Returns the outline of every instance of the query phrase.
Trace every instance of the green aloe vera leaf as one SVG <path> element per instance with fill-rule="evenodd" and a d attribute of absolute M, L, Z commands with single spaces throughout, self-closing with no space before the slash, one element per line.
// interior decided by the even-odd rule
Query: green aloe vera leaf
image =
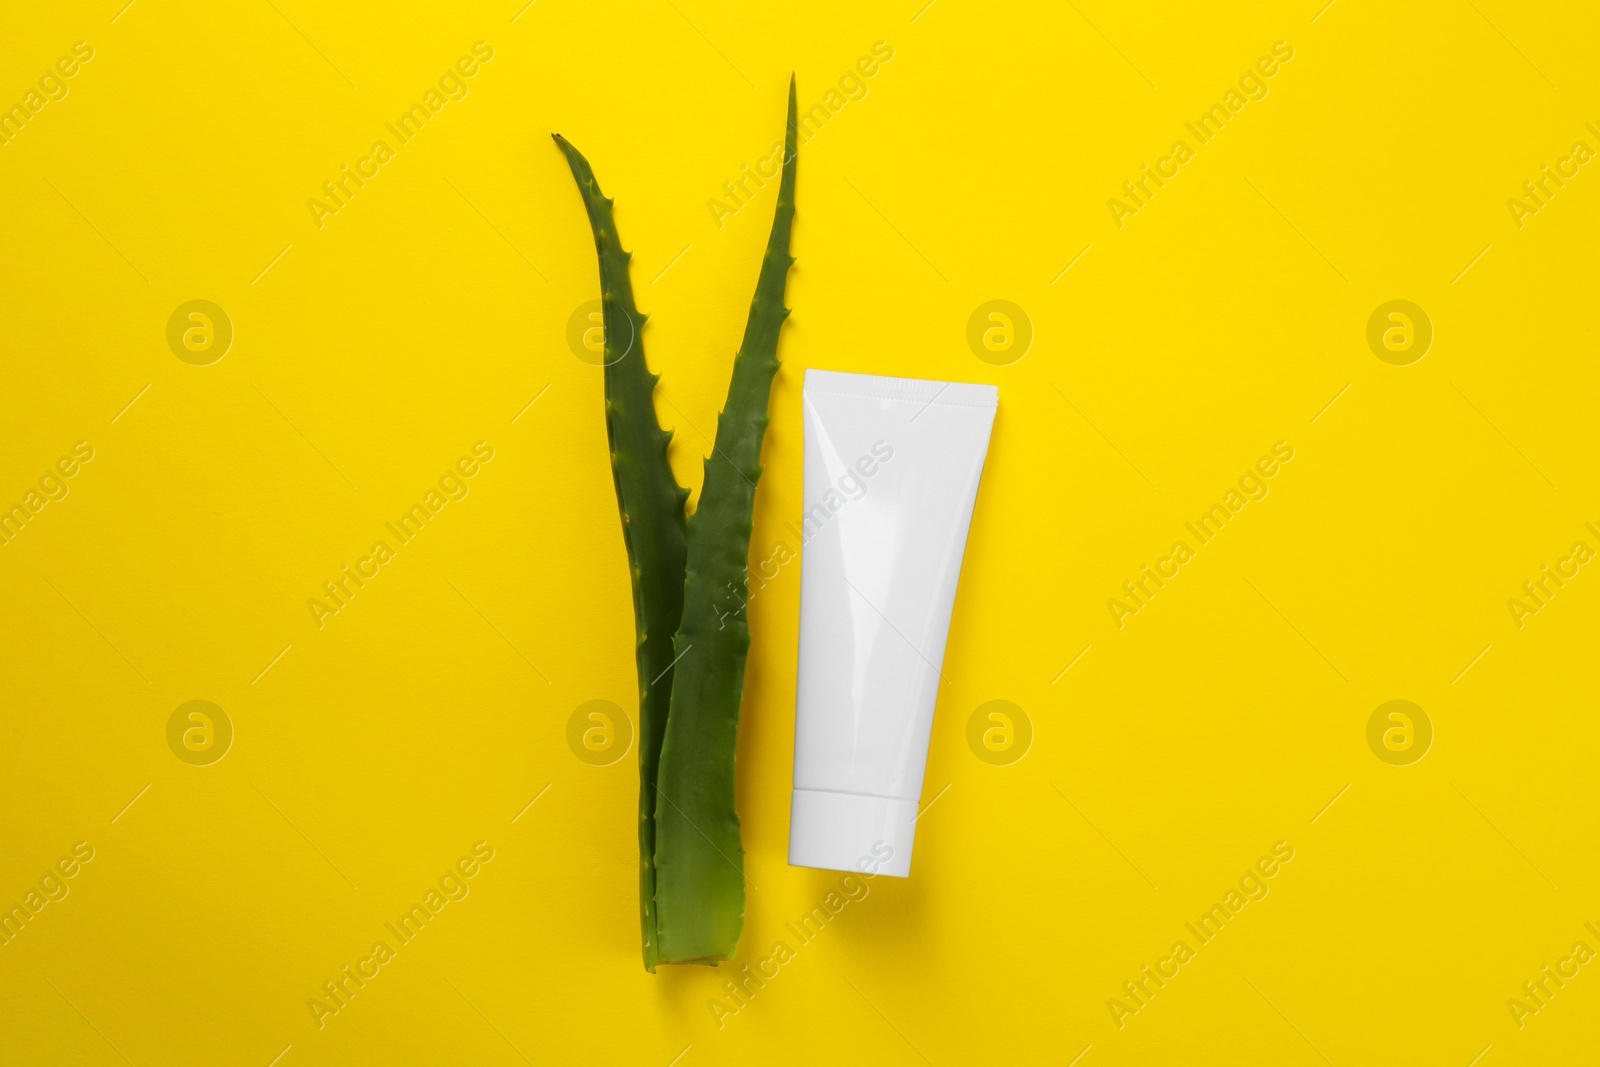
<path fill-rule="evenodd" d="M 744 912 L 743 852 L 735 803 L 735 754 L 745 666 L 750 637 L 744 610 L 754 500 L 771 385 L 778 366 L 777 347 L 781 327 L 790 312 L 784 306 L 794 208 L 796 149 L 796 100 L 793 77 L 789 89 L 785 155 L 774 220 L 711 455 L 705 460 L 705 477 L 697 509 L 688 522 L 688 558 L 682 618 L 674 643 L 678 659 L 662 756 L 656 817 L 657 916 L 661 962 L 713 964 L 733 957 L 742 931 Z"/>
<path fill-rule="evenodd" d="M 622 250 L 613 215 L 613 201 L 604 197 L 584 156 L 560 135 L 552 135 L 566 157 L 587 211 L 598 255 L 602 298 L 605 417 L 612 469 L 631 574 L 637 637 L 637 666 L 639 686 L 639 819 L 641 931 L 644 966 L 653 972 L 658 961 L 655 870 L 657 773 L 669 706 L 674 660 L 673 637 L 679 625 L 685 589 L 686 541 L 685 504 L 689 491 L 678 486 L 666 456 L 671 433 L 660 428 L 652 399 L 658 378 L 646 365 L 641 334 L 646 318 L 635 307 L 629 273 L 631 254 Z"/>

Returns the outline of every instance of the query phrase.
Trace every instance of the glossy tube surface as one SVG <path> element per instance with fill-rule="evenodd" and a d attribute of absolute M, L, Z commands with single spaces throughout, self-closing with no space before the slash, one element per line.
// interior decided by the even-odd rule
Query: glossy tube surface
<path fill-rule="evenodd" d="M 964 551 L 998 400 L 994 386 L 808 370 L 804 384 L 805 512 L 801 518 L 801 606 L 794 778 L 789 859 L 791 865 L 908 876 L 918 807 L 946 643 Z"/>

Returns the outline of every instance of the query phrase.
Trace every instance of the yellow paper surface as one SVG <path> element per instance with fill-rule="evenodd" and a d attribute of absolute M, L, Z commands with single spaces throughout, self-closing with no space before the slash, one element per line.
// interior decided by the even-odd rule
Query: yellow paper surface
<path fill-rule="evenodd" d="M 0 168 L 0 503 L 11 517 L 1 549 L 0 907 L 17 907 L 0 950 L 0 1062 L 91 1064 L 615 1063 L 1548 1064 L 1584 1062 L 1600 1011 L 1594 646 L 1600 593 L 1593 314 L 1600 193 L 1595 11 L 1580 4 L 1265 5 L 865 3 L 772 9 L 699 0 L 363 5 L 110 2 L 13 7 L 0 17 Z M 737 767 L 749 889 L 745 935 L 734 967 L 641 970 L 637 928 L 634 620 L 602 422 L 600 370 L 580 357 L 598 277 L 583 208 L 550 132 L 570 137 L 615 199 L 678 477 L 697 490 L 772 215 L 771 159 L 791 69 L 807 116 L 788 304 L 752 544 L 753 630 Z M 950 636 L 910 879 L 861 881 L 786 865 L 798 600 L 802 372 L 809 367 L 998 384 L 1000 405 Z"/>

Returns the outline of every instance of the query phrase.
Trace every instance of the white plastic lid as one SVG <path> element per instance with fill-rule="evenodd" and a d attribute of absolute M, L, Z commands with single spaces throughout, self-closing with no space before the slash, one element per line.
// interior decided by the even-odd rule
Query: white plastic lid
<path fill-rule="evenodd" d="M 845 793 L 796 789 L 792 793 L 789 865 L 902 877 L 909 877 L 918 801 Z"/>

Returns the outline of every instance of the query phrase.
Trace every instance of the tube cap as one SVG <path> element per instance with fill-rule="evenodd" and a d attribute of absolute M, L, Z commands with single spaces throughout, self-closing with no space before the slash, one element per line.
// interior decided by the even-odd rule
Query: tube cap
<path fill-rule="evenodd" d="M 902 877 L 909 877 L 918 801 L 845 793 L 796 789 L 792 793 L 789 865 Z"/>

